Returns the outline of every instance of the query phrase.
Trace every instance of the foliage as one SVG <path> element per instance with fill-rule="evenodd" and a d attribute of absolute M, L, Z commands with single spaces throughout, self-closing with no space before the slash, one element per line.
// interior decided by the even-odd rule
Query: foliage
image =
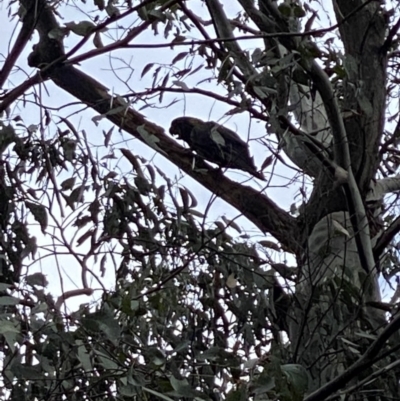
<path fill-rule="evenodd" d="M 202 2 L 144 0 L 140 3 L 95 0 L 90 6 L 85 2 L 12 0 L 8 7 L 10 21 L 14 21 L 19 32 L 3 63 L 0 78 L 2 90 L 0 137 L 0 341 L 2 357 L 2 400 L 177 400 L 310 400 L 345 397 L 372 400 L 397 399 L 399 382 L 398 249 L 395 239 L 400 228 L 396 192 L 400 190 L 398 144 L 400 129 L 398 108 L 394 108 L 398 78 L 398 10 L 379 2 L 338 0 L 333 11 L 338 25 L 313 28 L 324 4 L 297 1 L 239 0 L 235 6 L 213 0 Z M 180 116 L 186 108 L 208 117 L 193 96 L 219 103 L 225 120 L 217 127 L 226 137 L 206 135 L 214 157 L 195 141 L 200 131 L 179 132 L 179 139 L 188 138 L 189 149 L 172 139 L 161 119 Z M 264 238 L 257 241 L 244 232 L 237 217 L 214 217 L 209 212 L 216 197 L 224 200 L 255 225 Z M 219 152 L 223 138 L 234 138 L 240 149 L 227 148 L 223 151 L 245 155 L 246 165 L 235 174 L 220 167 L 238 167 Z M 85 63 L 107 54 L 111 68 L 106 78 L 83 72 Z M 278 174 L 287 176 L 278 184 L 283 192 L 291 184 L 294 201 L 278 205 L 266 195 L 277 183 Z M 261 123 L 247 135 L 230 131 L 237 116 Z M 210 200 L 205 204 L 184 176 L 190 176 L 210 192 Z M 394 291 L 391 302 L 382 302 L 378 279 L 384 278 Z M 176 174 L 153 154 L 163 156 L 186 174 Z M 50 264 L 61 284 L 56 291 L 45 267 Z M 140 43 L 142 33 L 151 31 L 159 42 Z M 136 67 L 120 56 L 124 49 L 134 53 Z M 10 73 L 25 69 L 28 74 L 15 84 Z M 264 158 L 256 168 L 249 147 Z M 143 47 L 149 56 L 141 66 L 138 60 Z M 36 31 L 38 41 L 31 51 L 28 44 Z M 152 151 L 143 156 L 139 142 Z M 253 178 L 266 178 L 265 187 Z M 68 21 L 72 4 L 74 21 Z M 229 7 L 239 7 L 234 17 Z"/>

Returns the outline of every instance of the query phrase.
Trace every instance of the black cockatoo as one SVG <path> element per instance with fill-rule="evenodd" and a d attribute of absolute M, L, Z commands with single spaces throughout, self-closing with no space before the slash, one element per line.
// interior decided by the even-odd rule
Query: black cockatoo
<path fill-rule="evenodd" d="M 172 121 L 170 129 L 171 134 L 185 141 L 190 147 L 194 151 L 201 157 L 208 161 L 216 164 L 221 167 L 237 169 L 245 171 L 257 178 L 264 180 L 263 174 L 256 169 L 253 159 L 250 155 L 248 145 L 234 132 L 214 122 L 205 122 L 199 119 L 190 117 L 180 117 Z"/>

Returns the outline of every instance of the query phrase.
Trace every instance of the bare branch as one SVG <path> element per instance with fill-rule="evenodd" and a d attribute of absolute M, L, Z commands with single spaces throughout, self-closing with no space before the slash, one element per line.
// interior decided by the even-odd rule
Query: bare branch
<path fill-rule="evenodd" d="M 93 294 L 94 290 L 90 288 L 84 288 L 80 289 L 77 289 L 64 292 L 60 297 L 59 296 L 55 305 L 56 310 L 59 311 L 63 303 L 67 300 L 74 297 L 84 295 L 89 296 Z"/>
<path fill-rule="evenodd" d="M 2 88 L 8 77 L 18 58 L 24 49 L 30 38 L 34 30 L 34 15 L 31 13 L 26 13 L 23 19 L 22 27 L 12 48 L 10 52 L 4 62 L 0 71 L 0 88 Z"/>
<path fill-rule="evenodd" d="M 378 260 L 381 255 L 385 249 L 391 242 L 396 235 L 400 232 L 400 217 L 397 217 L 392 223 L 387 230 L 386 229 L 378 239 L 376 244 L 373 250 L 373 252 L 375 260 Z"/>
<path fill-rule="evenodd" d="M 29 89 L 45 80 L 39 72 L 32 77 L 28 79 L 24 82 L 9 92 L 4 96 L 0 100 L 2 100 L 0 104 L 0 114 L 4 111 L 17 99 L 25 93 Z"/>
<path fill-rule="evenodd" d="M 393 43 L 394 39 L 394 38 L 397 34 L 400 28 L 400 19 L 398 19 L 394 26 L 391 28 L 383 45 L 383 51 L 388 52 Z"/>
<path fill-rule="evenodd" d="M 174 88 L 156 87 L 143 92 L 138 92 L 134 94 L 135 97 L 139 97 L 149 95 L 160 92 L 176 93 L 193 94 L 197 94 L 208 97 L 233 106 L 238 109 L 244 106 L 241 102 L 236 101 L 231 98 L 226 97 L 214 92 L 198 88 L 192 88 L 188 91 L 180 88 Z M 262 121 L 268 122 L 268 117 L 263 113 L 258 111 L 254 108 L 249 105 L 246 105 L 246 110 L 253 116 Z M 128 98 L 132 95 L 127 95 L 123 98 Z"/>

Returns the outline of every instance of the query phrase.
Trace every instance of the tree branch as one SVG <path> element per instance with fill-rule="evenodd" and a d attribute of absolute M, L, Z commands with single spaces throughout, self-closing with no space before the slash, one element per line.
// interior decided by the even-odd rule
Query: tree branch
<path fill-rule="evenodd" d="M 389 371 L 394 369 L 398 367 L 400 364 L 400 360 L 397 360 L 392 363 L 374 372 L 360 382 L 351 387 L 346 389 L 345 391 L 341 391 L 339 394 L 335 394 L 328 398 L 327 400 L 339 399 L 342 399 L 343 395 L 352 393 L 356 390 L 371 382 Z"/>
<path fill-rule="evenodd" d="M 0 71 L 0 88 L 2 88 L 8 77 L 18 58 L 24 49 L 30 38 L 34 30 L 34 13 L 26 13 L 23 18 L 21 30 L 19 32 L 16 40 L 10 52 L 4 62 Z"/>
<path fill-rule="evenodd" d="M 368 273 L 373 271 L 375 264 L 372 249 L 369 226 L 363 201 L 356 181 L 352 169 L 352 163 L 346 131 L 337 100 L 328 77 L 315 60 L 310 63 L 302 60 L 301 64 L 310 75 L 323 100 L 330 124 L 332 135 L 334 139 L 334 152 L 335 160 L 339 166 L 344 168 L 348 174 L 348 181 L 343 186 L 348 204 L 350 216 L 354 232 L 361 265 Z"/>
<path fill-rule="evenodd" d="M 4 96 L 0 98 L 1 101 L 0 106 L 0 114 L 6 110 L 9 106 L 32 87 L 44 81 L 42 76 L 39 71 L 32 77 L 28 79 L 18 86 L 10 91 Z"/>
<path fill-rule="evenodd" d="M 212 19 L 218 38 L 231 39 L 231 40 L 224 42 L 225 47 L 229 50 L 239 68 L 244 75 L 248 79 L 258 74 L 256 70 L 248 60 L 233 34 L 231 25 L 228 18 L 225 14 L 222 6 L 218 0 L 206 0 L 206 4 Z"/>
<path fill-rule="evenodd" d="M 400 217 L 397 217 L 392 223 L 387 230 L 386 229 L 378 239 L 376 244 L 373 250 L 373 252 L 375 260 L 378 260 L 387 246 L 388 246 L 393 239 L 400 231 Z"/>
<path fill-rule="evenodd" d="M 152 147 L 177 166 L 209 190 L 239 210 L 263 232 L 269 232 L 281 242 L 289 251 L 298 254 L 300 250 L 300 245 L 296 240 L 298 235 L 296 219 L 280 208 L 266 196 L 255 189 L 235 182 L 225 177 L 221 171 L 213 168 L 165 134 L 164 129 L 148 121 L 143 115 L 124 104 L 122 99 L 108 95 L 108 89 L 93 78 L 72 66 L 53 62 L 50 56 L 57 60 L 63 57 L 63 43 L 54 43 L 55 39 L 49 40 L 48 32 L 59 27 L 50 8 L 44 7 L 43 12 L 39 15 L 37 27 L 40 35 L 40 40 L 30 61 L 31 65 L 36 67 L 43 66 L 43 59 L 52 66 L 42 68 L 44 79 L 49 78 L 58 86 L 93 109 L 113 123 L 138 139 L 145 144 Z M 197 169 L 191 167 L 195 156 Z M 44 4 L 44 0 L 37 1 Z"/>
<path fill-rule="evenodd" d="M 196 170 L 192 169 L 194 155 L 179 145 L 171 138 L 164 133 L 164 129 L 146 120 L 143 115 L 121 103 L 120 100 L 107 94 L 104 90 L 102 85 L 91 77 L 71 66 L 61 66 L 53 69 L 49 76 L 55 84 L 95 110 L 116 125 L 149 146 L 151 145 L 140 132 L 143 128 L 146 132 L 146 138 L 154 138 L 150 141 L 156 144 L 157 151 L 205 187 L 240 211 L 264 232 L 269 232 L 293 252 L 297 253 L 299 245 L 296 241 L 296 226 L 295 219 L 280 208 L 266 196 L 254 189 L 229 180 L 220 170 L 213 169 L 201 159 L 196 157 Z M 121 112 L 108 114 L 111 104 L 114 111 L 121 107 Z"/>
<path fill-rule="evenodd" d="M 126 95 L 122 97 L 127 98 L 133 97 L 138 98 L 142 96 L 148 96 L 153 94 L 166 92 L 167 93 L 183 93 L 186 95 L 195 94 L 199 94 L 203 96 L 211 98 L 220 102 L 225 103 L 231 105 L 235 107 L 235 109 L 239 109 L 243 107 L 242 103 L 225 96 L 219 94 L 214 92 L 194 87 L 189 89 L 190 90 L 179 88 L 170 88 L 159 86 L 160 87 L 155 87 L 142 92 L 135 92 L 134 95 Z M 252 107 L 248 104 L 246 104 L 246 110 L 254 117 L 262 121 L 266 122 L 270 121 L 269 120 L 268 116 Z"/>
<path fill-rule="evenodd" d="M 305 398 L 304 401 L 320 401 L 325 399 L 330 395 L 342 388 L 350 381 L 375 363 L 375 358 L 383 347 L 388 339 L 397 331 L 400 330 L 400 316 L 397 316 L 392 322 L 388 324 L 384 330 L 372 344 L 361 358 L 342 374 L 329 382 Z"/>

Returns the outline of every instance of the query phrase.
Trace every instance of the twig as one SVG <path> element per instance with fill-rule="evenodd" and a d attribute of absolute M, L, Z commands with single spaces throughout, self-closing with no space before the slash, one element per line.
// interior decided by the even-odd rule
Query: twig
<path fill-rule="evenodd" d="M 375 363 L 374 359 L 390 337 L 397 331 L 400 329 L 400 315 L 388 324 L 384 330 L 372 344 L 364 354 L 363 356 L 343 373 L 320 388 L 305 398 L 304 401 L 320 401 L 326 399 L 327 397 L 340 389 L 350 381 Z"/>

